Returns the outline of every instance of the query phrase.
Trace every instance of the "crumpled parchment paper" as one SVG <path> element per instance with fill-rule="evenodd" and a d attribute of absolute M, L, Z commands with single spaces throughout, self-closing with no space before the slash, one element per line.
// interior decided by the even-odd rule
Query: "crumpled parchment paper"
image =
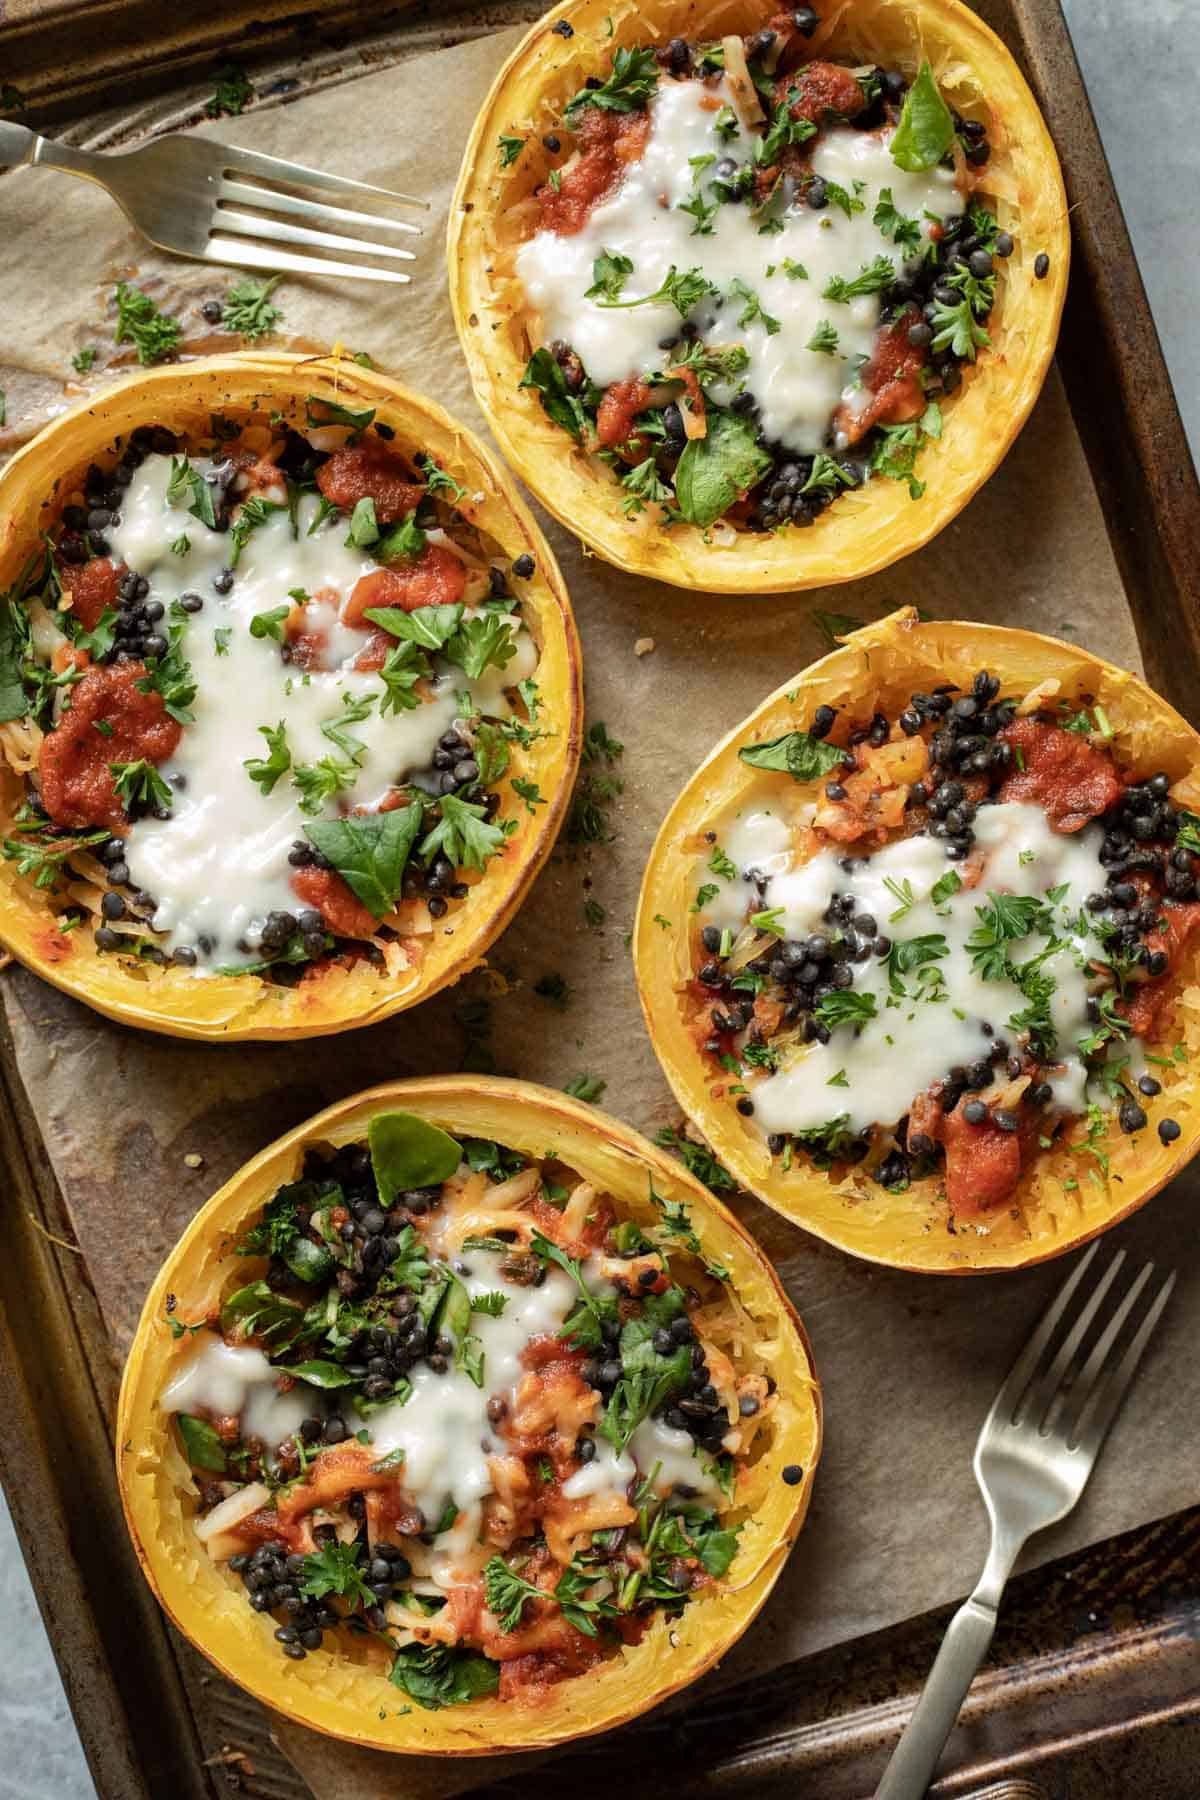
<path fill-rule="evenodd" d="M 732 601 L 679 592 L 619 574 L 548 525 L 571 590 L 583 638 L 589 710 L 624 746 L 611 843 L 580 850 L 562 844 L 484 972 L 418 1010 L 366 1031 L 292 1046 L 207 1047 L 133 1033 L 88 1012 L 16 967 L 0 980 L 22 1070 L 119 1358 L 158 1264 L 193 1211 L 245 1158 L 328 1101 L 384 1078 L 481 1065 L 559 1086 L 585 1069 L 607 1080 L 602 1105 L 650 1133 L 677 1118 L 643 1029 L 626 942 L 645 856 L 664 808 L 713 741 L 823 648 L 812 607 L 868 618 L 910 601 L 938 615 L 997 620 L 1069 636 L 1127 666 L 1139 666 L 1133 627 L 1079 441 L 1055 375 L 999 474 L 929 549 L 879 576 L 811 598 Z M 1064 1272 L 1061 1266 L 975 1281 L 909 1277 L 848 1260 L 747 1200 L 737 1206 L 776 1262 L 811 1333 L 827 1402 L 828 1438 L 809 1523 L 765 1613 L 710 1681 L 744 1680 L 952 1599 L 973 1583 L 987 1540 L 969 1466 L 974 1437 L 999 1381 Z M 340 339 L 479 425 L 445 300 L 441 247 L 448 199 L 471 119 L 513 35 L 507 32 L 205 129 L 213 135 L 428 197 L 432 206 L 410 289 L 286 278 L 276 294 L 291 341 L 315 347 Z M 189 349 L 221 347 L 197 311 L 237 276 L 159 257 L 136 239 L 103 193 L 46 171 L 21 171 L 0 181 L 5 326 L 0 381 L 9 394 L 7 448 L 65 403 L 71 355 L 86 343 L 100 346 L 96 384 L 112 355 L 110 290 L 118 275 L 139 279 L 186 322 Z M 1183 1262 L 1181 1285 L 1136 1393 L 1080 1509 L 1034 1548 L 1036 1559 L 1057 1556 L 1196 1502 L 1200 1357 L 1188 1321 L 1200 1295 L 1194 1255 L 1196 1183 L 1185 1178 L 1112 1237 L 1132 1252 Z M 277 1734 L 319 1800 L 437 1800 L 496 1776 L 495 1763 L 392 1759 L 340 1745 L 280 1721 Z M 536 996 L 533 984 L 553 972 L 570 984 L 565 1005 Z M 603 909 L 603 924 L 586 923 L 585 900 Z"/>

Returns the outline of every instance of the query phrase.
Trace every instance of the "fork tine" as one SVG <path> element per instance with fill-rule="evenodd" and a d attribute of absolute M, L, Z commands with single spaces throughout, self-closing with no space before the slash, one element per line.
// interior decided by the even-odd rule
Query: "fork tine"
<path fill-rule="evenodd" d="M 1174 1271 L 1164 1280 L 1134 1337 L 1117 1365 L 1106 1374 L 1106 1366 L 1112 1347 L 1154 1271 L 1154 1263 L 1146 1263 L 1121 1306 L 1092 1351 L 1080 1375 L 1081 1405 L 1068 1441 L 1071 1448 L 1077 1445 L 1093 1456 L 1098 1451 L 1111 1425 L 1143 1353 L 1169 1299 L 1177 1278 Z"/>
<path fill-rule="evenodd" d="M 281 220 L 261 219 L 221 206 L 213 212 L 212 227 L 213 231 L 227 231 L 232 235 L 285 243 L 407 261 L 415 259 L 412 250 L 398 246 L 370 243 L 365 240 L 311 229 Z"/>
<path fill-rule="evenodd" d="M 290 251 L 276 251 L 247 239 L 214 235 L 209 239 L 200 259 L 221 264 L 280 272 L 290 272 L 329 277 L 345 277 L 402 284 L 411 283 L 411 275 L 398 269 L 374 267 L 368 264 L 353 264 L 310 256 Z"/>
<path fill-rule="evenodd" d="M 1114 1255 L 1096 1283 L 1089 1298 L 1079 1311 L 1048 1368 L 1031 1386 L 1027 1410 L 1031 1423 L 1045 1431 L 1049 1412 L 1059 1395 L 1063 1382 L 1086 1335 L 1125 1260 L 1125 1252 L 1122 1248 Z"/>
<path fill-rule="evenodd" d="M 985 1434 L 992 1426 L 1008 1424 L 1014 1418 L 1018 1406 L 1076 1290 L 1096 1256 L 1099 1246 L 1098 1241 L 1090 1247 L 1064 1282 L 1029 1342 L 1016 1361 L 998 1393 L 983 1428 Z"/>
<path fill-rule="evenodd" d="M 264 179 L 298 185 L 307 185 L 337 192 L 367 196 L 428 210 L 429 202 L 418 198 L 274 157 L 232 146 L 224 146 L 227 173 L 233 176 L 256 175 Z"/>
<path fill-rule="evenodd" d="M 275 190 L 223 178 L 218 191 L 218 198 L 273 211 L 298 215 L 304 218 L 421 235 L 421 227 L 407 220 L 391 218 L 381 213 L 366 213 L 313 201 Z"/>

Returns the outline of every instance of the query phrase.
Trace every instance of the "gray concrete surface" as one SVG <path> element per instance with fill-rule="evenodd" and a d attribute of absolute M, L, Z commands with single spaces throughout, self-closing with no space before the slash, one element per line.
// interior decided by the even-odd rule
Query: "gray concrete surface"
<path fill-rule="evenodd" d="M 1193 130 L 1196 97 L 1191 84 L 1200 65 L 1200 4 L 1187 0 L 1063 0 L 1134 242 L 1195 454 L 1200 446 L 1200 335 L 1194 328 L 1194 297 L 1200 287 L 1200 235 L 1196 230 L 1196 196 L 1200 189 L 1200 134 Z M 96 1790 L 90 1781 L 5 1505 L 0 1497 L 0 1800 L 92 1800 Z"/>

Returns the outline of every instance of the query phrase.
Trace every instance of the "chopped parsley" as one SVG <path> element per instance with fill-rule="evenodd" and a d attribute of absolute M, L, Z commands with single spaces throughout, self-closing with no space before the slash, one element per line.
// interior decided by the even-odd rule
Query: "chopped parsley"
<path fill-rule="evenodd" d="M 873 215 L 873 223 L 882 235 L 892 240 L 904 254 L 914 254 L 921 246 L 921 226 L 918 220 L 902 214 L 894 205 L 892 188 L 884 187 L 880 191 Z"/>
<path fill-rule="evenodd" d="M 818 610 L 811 614 L 823 640 L 829 649 L 839 648 L 840 639 L 863 627 L 864 621 L 856 616 Z"/>
<path fill-rule="evenodd" d="M 942 433 L 942 414 L 936 402 L 930 402 L 919 420 L 893 425 L 884 424 L 876 427 L 880 439 L 872 453 L 871 472 L 907 483 L 911 498 L 919 499 L 925 491 L 924 484 L 917 480 L 914 472 L 917 453 L 927 441 L 939 439 Z"/>
<path fill-rule="evenodd" d="M 583 108 L 591 106 L 618 113 L 630 113 L 644 109 L 658 86 L 658 68 L 653 51 L 648 48 L 629 49 L 620 46 L 614 53 L 611 74 L 599 87 L 580 89 L 566 104 L 565 115 L 568 126 L 573 126 L 573 116 Z"/>
<path fill-rule="evenodd" d="M 585 1102 L 593 1103 L 601 1097 L 607 1086 L 607 1081 L 603 1078 L 585 1072 L 577 1075 L 564 1084 L 563 1091 L 570 1096 Z"/>
<path fill-rule="evenodd" d="M 260 786 L 264 796 L 270 795 L 281 776 L 287 772 L 291 765 L 291 755 L 287 744 L 285 722 L 281 720 L 275 728 L 260 726 L 257 731 L 265 738 L 268 749 L 268 757 L 246 759 L 243 764 L 251 780 Z"/>
<path fill-rule="evenodd" d="M 115 295 L 117 322 L 114 336 L 116 343 L 130 342 L 134 347 L 140 364 L 148 365 L 171 355 L 176 349 L 183 329 L 177 320 L 162 313 L 152 298 L 134 285 L 122 281 L 117 284 Z"/>
<path fill-rule="evenodd" d="M 256 639 L 272 639 L 282 644 L 284 637 L 284 624 L 292 610 L 290 606 L 279 606 L 266 612 L 257 614 L 252 617 L 249 626 L 250 635 Z"/>
<path fill-rule="evenodd" d="M 941 876 L 933 885 L 930 891 L 930 898 L 935 907 L 940 906 L 961 890 L 963 884 L 961 878 L 955 870 L 951 869 Z"/>
<path fill-rule="evenodd" d="M 542 1589 L 530 1582 L 506 1564 L 498 1553 L 490 1559 L 484 1570 L 485 1596 L 488 1609 L 495 1615 L 502 1633 L 507 1634 L 512 1632 L 520 1625 L 527 1600 L 547 1598 Z"/>
<path fill-rule="evenodd" d="M 835 991 L 823 997 L 817 1004 L 814 1010 L 815 1017 L 830 1030 L 843 1025 L 861 1026 L 876 1017 L 876 998 L 872 992 L 849 989 Z"/>
<path fill-rule="evenodd" d="M 991 339 L 986 328 L 975 315 L 969 299 L 965 295 L 952 305 L 935 300 L 933 304 L 933 319 L 934 335 L 931 347 L 935 352 L 949 348 L 958 359 L 974 362 L 978 348 L 990 347 Z"/>
<path fill-rule="evenodd" d="M 822 292 L 822 298 L 839 303 L 847 303 L 856 298 L 883 292 L 895 282 L 896 276 L 895 268 L 890 258 L 882 254 L 875 257 L 870 264 L 863 267 L 858 275 L 850 280 L 840 276 L 833 276 Z"/>
<path fill-rule="evenodd" d="M 905 975 L 918 971 L 946 957 L 950 950 L 943 934 L 924 934 L 910 939 L 893 941 L 886 960 L 890 991 L 893 995 L 904 997 L 908 992 L 901 978 Z"/>
<path fill-rule="evenodd" d="M 267 500 L 256 494 L 244 501 L 230 532 L 231 552 L 229 560 L 229 567 L 237 567 L 243 549 L 252 532 L 267 521 L 274 514 L 288 511 L 286 505 Z"/>
<path fill-rule="evenodd" d="M 172 791 L 153 765 L 144 759 L 134 761 L 113 763 L 109 767 L 115 793 L 125 810 L 130 813 L 136 808 L 170 807 Z"/>
<path fill-rule="evenodd" d="M 593 261 L 592 276 L 592 285 L 585 290 L 585 297 L 613 301 L 618 299 L 626 278 L 633 272 L 634 265 L 631 259 L 622 254 L 605 250 Z"/>
<path fill-rule="evenodd" d="M 733 1176 L 716 1158 L 708 1147 L 670 1128 L 664 1128 L 657 1133 L 654 1141 L 660 1147 L 670 1150 L 701 1183 L 714 1192 L 736 1191 L 737 1184 Z"/>
<path fill-rule="evenodd" d="M 208 117 L 216 118 L 222 115 L 239 116 L 247 105 L 255 96 L 255 91 L 244 70 L 239 66 L 229 63 L 217 71 L 214 93 L 206 104 L 205 111 Z"/>
<path fill-rule="evenodd" d="M 441 818 L 420 844 L 419 851 L 422 860 L 427 866 L 440 851 L 457 867 L 482 870 L 515 828 L 514 821 L 489 822 L 485 805 L 468 802 L 454 794 L 446 794 L 439 799 Z"/>
<path fill-rule="evenodd" d="M 852 194 L 839 184 L 827 179 L 824 184 L 828 201 L 844 212 L 847 218 L 851 218 L 856 213 L 865 211 L 865 204 L 856 192 Z"/>
<path fill-rule="evenodd" d="M 37 888 L 46 889 L 53 887 L 64 863 L 74 854 L 108 840 L 111 835 L 106 829 L 81 835 L 5 838 L 0 848 L 5 859 L 16 863 L 18 875 L 32 878 Z"/>
<path fill-rule="evenodd" d="M 681 272 L 672 264 L 660 287 L 649 294 L 630 300 L 601 298 L 596 301 L 598 305 L 607 309 L 639 307 L 643 305 L 668 303 L 674 306 L 681 318 L 685 318 L 702 299 L 718 292 L 699 267 L 694 267 Z M 777 321 L 774 328 L 779 329 Z"/>
<path fill-rule="evenodd" d="M 187 511 L 211 529 L 216 523 L 213 490 L 187 457 L 173 458 L 166 491 L 166 504 L 175 508 L 187 500 Z"/>
<path fill-rule="evenodd" d="M 280 280 L 281 276 L 275 276 L 265 281 L 260 281 L 247 277 L 236 283 L 226 291 L 221 321 L 227 331 L 236 333 L 249 341 L 256 341 L 274 332 L 283 316 L 282 311 L 270 303 L 270 297 Z"/>
<path fill-rule="evenodd" d="M 898 880 L 894 877 L 885 877 L 884 885 L 898 902 L 897 908 L 888 914 L 889 923 L 893 923 L 904 917 L 915 905 L 915 896 L 911 881 L 906 878 Z"/>
<path fill-rule="evenodd" d="M 758 296 L 741 278 L 737 277 L 730 283 L 729 296 L 744 303 L 736 322 L 739 329 L 744 329 L 755 323 L 760 323 L 768 336 L 777 335 L 781 329 L 780 321 L 765 311 Z"/>

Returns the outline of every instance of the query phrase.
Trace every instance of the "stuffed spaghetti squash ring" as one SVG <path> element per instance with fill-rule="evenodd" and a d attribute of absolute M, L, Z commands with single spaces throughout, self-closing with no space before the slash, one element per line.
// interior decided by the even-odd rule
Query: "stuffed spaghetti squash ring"
<path fill-rule="evenodd" d="M 651 1037 L 679 1103 L 737 1179 L 788 1218 L 854 1254 L 911 1270 L 960 1273 L 1017 1267 L 1064 1252 L 1124 1218 L 1178 1173 L 1200 1146 L 1197 1059 L 1200 1055 L 1200 736 L 1137 678 L 1076 647 L 1023 631 L 961 623 L 921 623 L 909 608 L 861 630 L 772 696 L 709 755 L 666 816 L 646 869 L 635 933 L 636 976 Z"/>
<path fill-rule="evenodd" d="M 477 396 L 509 462 L 561 522 L 618 567 L 690 588 L 744 594 L 827 586 L 883 568 L 933 538 L 997 467 L 1034 404 L 1054 348 L 1070 262 L 1067 208 L 1057 157 L 1035 102 L 1006 47 L 960 0 L 840 0 L 788 13 L 763 0 L 722 0 L 706 8 L 670 0 L 566 0 L 533 27 L 500 72 L 473 130 L 451 212 L 449 290 Z"/>
<path fill-rule="evenodd" d="M 625 1722 L 685 1686 L 725 1654 L 765 1602 L 806 1513 L 821 1437 L 821 1401 L 805 1336 L 767 1260 L 739 1223 L 692 1178 L 626 1126 L 558 1093 L 510 1080 L 461 1076 L 389 1084 L 337 1104 L 266 1149 L 204 1206 L 164 1266 L 143 1310 L 119 1396 L 118 1471 L 127 1519 L 148 1580 L 177 1626 L 228 1676 L 278 1711 L 326 1733 L 389 1751 L 466 1754 L 545 1747 Z"/>
<path fill-rule="evenodd" d="M 472 968 L 512 916 L 549 851 L 569 797 L 579 751 L 582 671 L 570 605 L 552 554 L 508 478 L 477 441 L 429 400 L 347 360 L 254 352 L 140 372 L 56 420 L 11 461 L 0 485 L 0 938 L 21 961 L 77 998 L 124 1022 L 176 1035 L 225 1040 L 302 1037 L 372 1022 L 424 999 Z"/>

